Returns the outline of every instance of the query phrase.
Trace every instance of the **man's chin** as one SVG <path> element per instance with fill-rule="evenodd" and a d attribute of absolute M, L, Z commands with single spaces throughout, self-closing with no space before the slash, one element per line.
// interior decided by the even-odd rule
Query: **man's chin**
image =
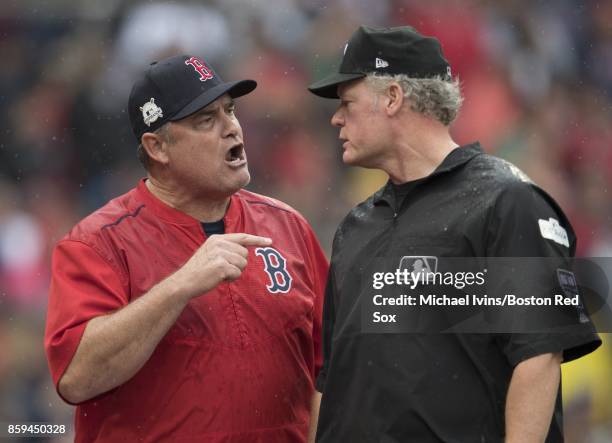
<path fill-rule="evenodd" d="M 233 193 L 237 192 L 241 189 L 245 187 L 250 183 L 251 179 L 249 171 L 248 171 L 245 166 L 245 171 L 240 171 L 240 177 L 237 177 L 236 183 L 235 185 L 235 189 Z"/>
<path fill-rule="evenodd" d="M 218 197 L 223 198 L 229 197 L 247 186 L 250 182 L 250 175 L 247 169 L 246 171 L 241 171 L 239 175 L 235 177 L 230 181 L 224 181 L 223 183 L 219 183 L 219 187 L 215 193 Z"/>
<path fill-rule="evenodd" d="M 350 155 L 345 152 L 342 157 L 342 159 L 343 163 L 349 166 L 362 167 L 368 167 L 368 166 L 364 164 L 363 159 Z"/>
<path fill-rule="evenodd" d="M 358 159 L 357 159 L 349 153 L 346 151 L 344 151 L 342 156 L 342 160 L 344 164 L 351 166 L 359 166 L 357 162 L 358 162 Z"/>

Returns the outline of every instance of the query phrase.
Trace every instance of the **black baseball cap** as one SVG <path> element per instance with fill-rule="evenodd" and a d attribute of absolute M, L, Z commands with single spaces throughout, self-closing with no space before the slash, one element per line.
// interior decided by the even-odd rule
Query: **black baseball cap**
<path fill-rule="evenodd" d="M 337 94 L 337 86 L 341 83 L 365 77 L 368 73 L 397 74 L 404 74 L 414 78 L 429 78 L 438 75 L 449 80 L 451 76 L 449 62 L 444 58 L 440 44 L 436 38 L 423 36 L 410 26 L 406 26 L 387 28 L 377 28 L 365 26 L 360 26 L 353 34 L 345 47 L 339 71 L 328 76 L 310 85 L 308 89 L 316 95 L 326 98 L 339 98 Z"/>
<path fill-rule="evenodd" d="M 150 64 L 135 83 L 131 91 L 128 103 L 129 117 L 133 132 L 139 143 L 144 133 L 154 131 L 169 121 L 175 121 L 187 117 L 211 103 L 227 92 L 233 98 L 248 94 L 256 88 L 257 84 L 254 80 L 243 80 L 225 83 L 207 61 L 199 57 L 187 55 L 177 55 Z"/>

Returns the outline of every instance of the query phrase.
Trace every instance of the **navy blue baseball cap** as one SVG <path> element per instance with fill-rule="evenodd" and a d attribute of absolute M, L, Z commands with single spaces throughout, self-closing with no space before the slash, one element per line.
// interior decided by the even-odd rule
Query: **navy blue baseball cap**
<path fill-rule="evenodd" d="M 128 102 L 129 117 L 133 132 L 140 144 L 143 133 L 148 132 L 153 132 L 167 122 L 183 119 L 205 107 L 226 93 L 235 98 L 248 94 L 256 88 L 257 84 L 254 80 L 243 80 L 225 83 L 208 62 L 199 57 L 187 55 L 177 55 L 150 64 L 135 83 L 131 91 Z"/>
<path fill-rule="evenodd" d="M 309 91 L 316 95 L 326 98 L 338 98 L 337 87 L 341 83 L 365 77 L 369 73 L 377 73 L 393 75 L 398 74 L 404 74 L 414 78 L 430 78 L 438 75 L 445 79 L 451 79 L 450 65 L 443 55 L 440 43 L 436 38 L 423 36 L 410 26 L 379 28 L 360 26 L 353 34 L 345 47 L 341 63 L 338 72 L 333 73 L 309 86 Z"/>

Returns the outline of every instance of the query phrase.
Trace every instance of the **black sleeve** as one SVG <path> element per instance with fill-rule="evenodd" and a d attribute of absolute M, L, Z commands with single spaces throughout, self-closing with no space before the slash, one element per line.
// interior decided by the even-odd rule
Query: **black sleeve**
<path fill-rule="evenodd" d="M 316 381 L 315 387 L 317 391 L 323 393 L 325 386 L 330 361 L 332 341 L 333 332 L 335 320 L 335 308 L 334 304 L 335 292 L 335 287 L 334 268 L 332 263 L 329 269 L 327 282 L 325 292 L 325 296 L 323 310 L 323 319 L 322 323 L 323 335 L 323 340 L 322 344 L 323 348 L 323 364 Z"/>
<path fill-rule="evenodd" d="M 574 255 L 576 243 L 576 237 L 569 222 L 554 200 L 543 191 L 534 185 L 526 182 L 517 182 L 507 187 L 497 198 L 488 229 L 486 246 L 488 257 L 536 257 L 568 259 Z M 571 332 L 550 332 L 501 334 L 498 338 L 498 344 L 510 363 L 514 366 L 524 360 L 541 354 L 553 352 L 563 352 L 564 363 L 593 352 L 601 343 L 590 320 L 580 324 L 576 314 L 576 325 L 571 328 Z M 526 267 L 524 271 L 533 275 L 523 275 L 525 281 L 541 279 L 542 269 L 532 269 Z M 556 316 L 561 308 L 551 307 L 546 309 L 546 316 Z M 553 285 L 547 279 L 545 285 Z"/>

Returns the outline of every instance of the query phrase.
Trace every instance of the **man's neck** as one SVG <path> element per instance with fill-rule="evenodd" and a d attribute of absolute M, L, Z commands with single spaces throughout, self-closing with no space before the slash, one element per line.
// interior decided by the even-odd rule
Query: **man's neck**
<path fill-rule="evenodd" d="M 162 202 L 171 207 L 189 215 L 194 218 L 202 222 L 212 222 L 217 221 L 223 218 L 229 205 L 230 198 L 228 197 L 216 200 L 212 200 L 197 198 L 177 190 L 170 186 L 166 186 L 153 178 L 149 176 L 145 183 L 149 191 Z"/>
<path fill-rule="evenodd" d="M 458 147 L 445 127 L 438 127 L 437 123 L 430 127 L 422 126 L 417 130 L 409 130 L 402 136 L 398 137 L 398 142 L 389 158 L 385 162 L 383 169 L 389 176 L 393 183 L 398 184 L 416 180 L 428 176 L 439 166 L 452 150 Z"/>

